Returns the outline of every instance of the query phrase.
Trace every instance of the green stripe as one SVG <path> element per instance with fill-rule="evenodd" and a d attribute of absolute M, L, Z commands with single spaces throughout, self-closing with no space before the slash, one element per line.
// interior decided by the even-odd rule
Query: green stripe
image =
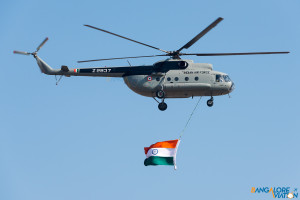
<path fill-rule="evenodd" d="M 150 157 L 146 159 L 145 158 L 144 164 L 145 166 L 152 165 L 174 165 L 173 157 L 162 157 L 156 156 L 152 156 Z"/>

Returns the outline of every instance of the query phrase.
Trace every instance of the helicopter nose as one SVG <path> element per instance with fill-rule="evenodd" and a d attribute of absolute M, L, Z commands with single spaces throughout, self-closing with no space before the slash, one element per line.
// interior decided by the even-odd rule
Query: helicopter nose
<path fill-rule="evenodd" d="M 235 84 L 232 82 L 231 86 L 229 90 L 231 93 L 235 88 Z"/>

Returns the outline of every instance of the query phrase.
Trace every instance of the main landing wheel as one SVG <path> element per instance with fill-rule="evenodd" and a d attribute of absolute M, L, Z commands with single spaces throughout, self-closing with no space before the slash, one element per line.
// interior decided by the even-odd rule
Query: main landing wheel
<path fill-rule="evenodd" d="M 209 99 L 207 102 L 207 106 L 212 107 L 213 105 L 213 98 Z"/>
<path fill-rule="evenodd" d="M 163 90 L 158 90 L 156 93 L 156 97 L 160 99 L 163 99 L 165 96 L 165 94 Z"/>
<path fill-rule="evenodd" d="M 161 103 L 159 103 L 158 106 L 159 110 L 164 111 L 167 109 L 167 104 L 163 102 Z"/>

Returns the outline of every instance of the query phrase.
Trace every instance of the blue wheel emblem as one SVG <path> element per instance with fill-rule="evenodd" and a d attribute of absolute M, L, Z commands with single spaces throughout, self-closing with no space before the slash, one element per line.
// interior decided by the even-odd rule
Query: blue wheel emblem
<path fill-rule="evenodd" d="M 153 149 L 152 152 L 153 155 L 155 155 L 159 152 L 158 151 L 157 149 Z"/>

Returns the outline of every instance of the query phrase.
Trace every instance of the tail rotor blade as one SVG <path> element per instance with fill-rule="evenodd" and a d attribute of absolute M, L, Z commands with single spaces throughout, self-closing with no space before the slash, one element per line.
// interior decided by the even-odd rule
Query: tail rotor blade
<path fill-rule="evenodd" d="M 46 37 L 42 43 L 37 47 L 37 51 L 39 51 L 42 46 L 48 41 L 48 37 Z"/>
<path fill-rule="evenodd" d="M 29 55 L 32 53 L 21 51 L 15 51 L 12 53 L 16 54 Z"/>

